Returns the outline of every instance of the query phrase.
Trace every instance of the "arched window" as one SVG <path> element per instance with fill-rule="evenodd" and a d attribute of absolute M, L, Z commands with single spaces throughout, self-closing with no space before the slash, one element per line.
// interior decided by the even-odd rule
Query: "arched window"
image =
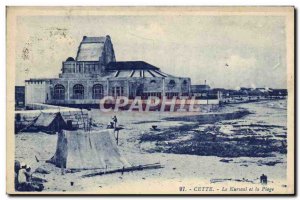
<path fill-rule="evenodd" d="M 155 80 L 151 80 L 150 83 L 151 84 L 155 84 L 157 82 Z"/>
<path fill-rule="evenodd" d="M 63 85 L 59 84 L 57 84 L 56 86 L 55 84 L 54 91 L 54 99 L 63 100 L 65 99 L 65 87 Z"/>
<path fill-rule="evenodd" d="M 170 80 L 169 83 L 170 88 L 171 87 L 175 87 L 176 84 L 174 80 Z"/>
<path fill-rule="evenodd" d="M 103 85 L 99 84 L 95 84 L 93 87 L 93 99 L 102 99 L 103 97 Z"/>
<path fill-rule="evenodd" d="M 73 98 L 76 99 L 84 99 L 84 86 L 80 84 L 76 84 L 75 86 L 74 84 L 73 91 Z"/>
<path fill-rule="evenodd" d="M 188 96 L 189 95 L 188 82 L 187 80 L 183 80 L 181 87 L 181 93 L 182 91 L 181 96 Z"/>

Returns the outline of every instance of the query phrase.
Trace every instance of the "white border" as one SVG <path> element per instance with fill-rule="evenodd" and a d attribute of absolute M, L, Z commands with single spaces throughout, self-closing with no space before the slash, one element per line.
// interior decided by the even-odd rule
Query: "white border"
<path fill-rule="evenodd" d="M 104 0 L 100 1 L 92 0 L 74 0 L 70 1 L 52 0 L 27 0 L 26 2 L 21 0 L 1 0 L 0 3 L 0 13 L 1 11 L 0 20 L 1 29 L 0 34 L 0 57 L 1 55 L 0 64 L 0 80 L 2 80 L 2 84 L 0 84 L 0 90 L 1 94 L 0 103 L 0 113 L 1 111 L 0 120 L 0 152 L 0 162 L 1 160 L 0 169 L 0 199 L 7 199 L 12 198 L 5 194 L 6 188 L 6 179 L 5 181 L 6 173 L 5 165 L 6 155 L 6 114 L 5 116 L 6 107 L 6 47 L 5 43 L 6 39 L 5 35 L 6 31 L 5 6 L 9 5 L 30 6 L 34 5 L 39 6 L 67 6 L 71 5 L 98 6 L 104 5 L 119 6 L 123 6 L 130 5 L 134 6 L 143 5 L 185 5 L 216 6 L 221 6 L 228 5 L 239 6 L 270 5 L 268 6 L 276 5 L 280 6 L 285 5 L 293 5 L 299 9 L 300 7 L 300 0 L 254 0 L 250 1 L 240 0 L 232 0 L 228 1 L 216 0 L 169 0 L 129 0 L 125 1 L 119 0 Z M 35 197 L 35 199 L 42 199 L 46 197 Z M 299 87 L 297 84 L 297 94 L 299 94 Z M 297 144 L 299 144 L 299 136 L 297 136 Z M 62 199 L 66 197 L 54 197 L 58 199 Z M 299 32 L 297 32 L 296 38 L 299 38 Z M 18 199 L 24 199 L 27 197 L 18 197 Z M 77 199 L 81 197 L 71 197 L 73 199 Z M 299 52 L 298 50 L 296 57 L 298 59 Z M 299 184 L 297 184 L 298 187 L 296 191 L 299 191 Z M 211 199 L 219 199 L 218 197 L 210 198 Z M 116 197 L 112 199 L 118 199 L 121 197 Z M 298 27 L 298 20 L 296 20 L 297 24 L 296 27 Z M 296 123 L 299 124 L 299 117 Z M 297 72 L 296 77 L 300 76 Z M 256 198 L 265 198 L 263 197 L 253 197 Z M 295 155 L 299 155 L 297 151 Z M 162 200 L 162 197 L 158 198 Z M 299 72 L 299 68 L 297 71 Z M 139 199 L 142 197 L 138 197 Z"/>

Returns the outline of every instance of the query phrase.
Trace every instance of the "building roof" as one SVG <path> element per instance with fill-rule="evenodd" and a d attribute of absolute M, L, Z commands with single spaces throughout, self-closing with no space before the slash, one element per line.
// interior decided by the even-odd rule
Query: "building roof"
<path fill-rule="evenodd" d="M 77 53 L 76 60 L 79 61 L 99 61 L 100 58 L 102 54 L 104 48 L 104 44 L 107 38 L 105 37 L 90 37 L 84 36 L 82 42 L 81 42 Z"/>
<path fill-rule="evenodd" d="M 60 113 L 44 113 L 42 112 L 38 117 L 34 124 L 36 126 L 41 126 L 48 127 L 55 119 L 59 120 L 63 120 L 63 118 L 62 118 Z"/>
<path fill-rule="evenodd" d="M 53 78 L 30 78 L 29 80 L 25 80 L 25 82 L 47 82 L 53 80 Z"/>
<path fill-rule="evenodd" d="M 82 42 L 83 43 L 104 43 L 106 41 L 106 37 L 101 36 L 103 37 L 90 37 L 84 36 Z"/>
<path fill-rule="evenodd" d="M 74 61 L 76 60 L 72 57 L 69 57 L 65 60 L 68 61 Z"/>
<path fill-rule="evenodd" d="M 143 61 L 126 61 L 122 62 L 110 62 L 106 67 L 107 72 L 114 72 L 114 77 L 147 77 L 171 77 L 175 77 L 174 76 L 167 74 L 161 71 L 160 70 L 159 68 L 152 65 Z"/>
<path fill-rule="evenodd" d="M 126 61 L 122 62 L 110 62 L 107 66 L 107 71 L 114 71 L 114 77 L 174 77 L 161 71 L 160 70 L 159 68 L 152 65 L 143 61 Z"/>
<path fill-rule="evenodd" d="M 107 66 L 107 70 L 159 70 L 159 68 L 152 65 L 143 61 L 125 61 L 121 62 L 110 62 Z"/>

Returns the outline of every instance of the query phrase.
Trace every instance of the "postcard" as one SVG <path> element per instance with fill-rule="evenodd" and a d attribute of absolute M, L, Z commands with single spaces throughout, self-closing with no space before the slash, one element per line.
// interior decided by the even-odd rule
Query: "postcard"
<path fill-rule="evenodd" d="M 136 195 L 291 195 L 295 193 L 295 147 L 294 104 L 295 100 L 294 51 L 294 7 L 173 7 L 7 7 L 7 191 L 11 195 L 59 194 Z"/>

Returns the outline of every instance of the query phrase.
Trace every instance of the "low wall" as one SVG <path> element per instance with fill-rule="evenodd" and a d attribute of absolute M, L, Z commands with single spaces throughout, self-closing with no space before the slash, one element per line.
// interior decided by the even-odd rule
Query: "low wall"
<path fill-rule="evenodd" d="M 57 111 L 58 110 L 60 110 L 64 111 L 62 110 L 73 111 L 78 111 L 78 109 L 71 108 L 67 107 L 65 107 L 54 105 L 45 104 L 37 103 L 33 103 L 29 104 L 26 104 L 26 108 L 30 110 L 51 110 L 53 109 Z M 27 113 L 27 110 L 26 111 Z"/>
<path fill-rule="evenodd" d="M 54 105 L 77 105 L 79 108 L 79 106 L 90 105 L 94 105 L 99 106 L 100 103 L 104 103 L 99 99 L 82 99 L 76 100 L 72 99 L 70 100 L 48 100 L 47 103 Z M 208 104 L 215 104 L 213 105 L 219 104 L 219 99 L 196 99 L 192 100 L 190 99 L 186 99 L 185 102 L 187 104 L 203 105 Z M 112 101 L 110 100 L 106 100 L 105 102 L 107 103 L 114 104 L 117 98 Z M 180 104 L 181 102 L 180 98 L 175 101 L 175 104 Z M 147 99 L 145 99 L 141 100 L 142 103 L 145 104 L 147 103 Z M 133 99 L 129 99 L 128 104 L 130 104 L 134 101 Z M 172 102 L 172 99 L 167 99 L 166 102 Z"/>

